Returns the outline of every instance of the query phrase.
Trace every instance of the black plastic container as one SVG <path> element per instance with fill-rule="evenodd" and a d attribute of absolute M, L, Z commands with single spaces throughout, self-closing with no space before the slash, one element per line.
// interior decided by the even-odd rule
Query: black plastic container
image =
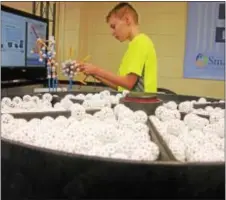
<path fill-rule="evenodd" d="M 44 149 L 40 150 L 30 146 L 11 143 L 7 141 L 2 141 L 1 145 L 2 153 L 2 180 L 5 180 L 3 187 L 3 199 L 27 199 L 31 198 L 50 199 L 56 199 L 65 198 L 69 199 L 86 198 L 102 198 L 106 199 L 115 198 L 183 198 L 223 198 L 225 189 L 224 166 L 216 164 L 209 164 L 205 165 L 199 164 L 188 164 L 176 162 L 155 162 L 151 163 L 139 162 L 130 162 L 119 160 L 102 159 L 98 158 L 83 156 L 78 156 L 57 152 L 49 151 Z"/>
<path fill-rule="evenodd" d="M 100 197 L 100 195 L 112 195 L 116 197 L 120 197 L 120 191 L 124 188 L 123 184 L 119 185 L 120 181 L 123 182 L 125 177 L 129 178 L 134 184 L 132 187 L 136 187 L 134 181 L 140 181 L 142 185 L 146 182 L 152 180 L 146 180 L 144 172 L 139 172 L 139 166 L 146 169 L 147 172 L 152 173 L 150 169 L 154 166 L 155 170 L 157 166 L 167 162 L 171 162 L 167 154 L 159 143 L 154 133 L 150 130 L 149 134 L 154 142 L 159 146 L 160 154 L 157 161 L 149 162 L 134 161 L 87 156 L 56 151 L 40 148 L 25 144 L 2 139 L 1 147 L 2 151 L 2 159 L 5 184 L 5 196 L 15 197 L 21 196 L 26 197 L 30 196 L 50 198 L 62 198 L 68 196 L 77 196 Z M 63 112 L 53 113 L 50 112 L 46 113 L 39 113 L 39 116 L 35 113 L 19 114 L 15 114 L 14 117 L 19 118 L 23 118 L 29 120 L 33 118 L 33 117 L 42 119 L 45 116 L 49 116 L 55 118 L 60 115 L 67 117 L 69 117 L 70 112 Z M 17 191 L 15 191 L 8 186 L 7 185 L 13 172 L 15 176 L 12 181 L 14 185 L 14 179 L 18 179 L 17 175 L 22 179 L 22 183 L 16 185 Z M 128 191 L 124 191 L 124 196 L 132 197 L 135 195 L 148 196 L 152 195 L 151 193 L 147 194 L 132 193 Z M 100 188 L 93 185 L 97 183 L 105 190 L 102 194 Z M 142 187 L 148 187 L 144 185 L 136 189 L 137 191 L 146 190 Z M 91 192 L 86 193 L 86 190 L 91 190 Z M 97 190 L 92 189 L 92 187 L 97 188 Z"/>
<path fill-rule="evenodd" d="M 152 140 L 159 146 L 161 153 L 158 161 L 154 162 L 136 162 L 77 155 L 37 148 L 22 144 L 15 143 L 5 140 L 1 140 L 2 162 L 2 199 L 57 199 L 100 198 L 104 199 L 121 198 L 144 198 L 148 199 L 153 198 L 180 199 L 178 198 L 189 199 L 207 199 L 211 198 L 215 199 L 224 199 L 225 195 L 225 165 L 221 163 L 183 163 L 176 160 L 167 146 L 154 127 L 149 124 Z M 171 95 L 162 95 L 164 102 L 175 99 L 179 100 L 179 96 Z M 39 117 L 35 114 L 35 118 Z"/>

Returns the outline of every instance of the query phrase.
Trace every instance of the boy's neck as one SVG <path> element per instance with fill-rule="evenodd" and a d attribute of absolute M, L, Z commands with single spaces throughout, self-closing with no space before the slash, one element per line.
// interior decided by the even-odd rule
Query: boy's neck
<path fill-rule="evenodd" d="M 134 26 L 132 27 L 131 28 L 131 33 L 129 38 L 127 39 L 130 41 L 132 41 L 136 36 L 140 34 L 140 32 L 138 26 Z"/>

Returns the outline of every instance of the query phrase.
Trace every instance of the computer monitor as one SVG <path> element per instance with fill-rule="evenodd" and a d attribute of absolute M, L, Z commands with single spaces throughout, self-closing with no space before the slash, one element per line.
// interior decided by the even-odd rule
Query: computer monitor
<path fill-rule="evenodd" d="M 37 38 L 41 38 L 46 40 L 48 37 L 48 20 L 34 15 L 5 6 L 1 5 L 1 75 L 1 80 L 15 80 L 25 79 L 29 80 L 42 79 L 46 79 L 46 62 L 39 62 L 39 55 L 31 52 L 35 45 Z"/>

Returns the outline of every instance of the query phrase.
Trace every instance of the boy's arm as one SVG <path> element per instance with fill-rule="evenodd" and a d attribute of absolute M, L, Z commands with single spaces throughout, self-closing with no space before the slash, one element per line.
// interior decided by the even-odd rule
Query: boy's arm
<path fill-rule="evenodd" d="M 112 73 L 101 68 L 97 68 L 95 71 L 94 77 L 95 76 L 96 76 L 106 80 L 107 81 L 111 82 L 112 84 L 116 86 L 120 86 L 129 90 L 131 90 L 134 86 L 138 79 L 138 75 L 131 73 L 125 76 L 119 76 Z"/>
<path fill-rule="evenodd" d="M 94 75 L 95 79 L 96 79 L 100 81 L 106 85 L 110 87 L 115 90 L 117 90 L 117 86 L 115 85 L 111 82 L 103 78 L 101 78 L 101 77 L 96 75 L 95 77 Z"/>

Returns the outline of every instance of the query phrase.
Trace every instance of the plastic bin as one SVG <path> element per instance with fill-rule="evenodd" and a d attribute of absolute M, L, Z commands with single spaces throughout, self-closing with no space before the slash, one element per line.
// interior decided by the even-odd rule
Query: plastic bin
<path fill-rule="evenodd" d="M 62 198 L 70 196 L 82 197 L 92 195 L 89 197 L 97 197 L 101 195 L 108 195 L 108 193 L 116 197 L 120 197 L 120 193 L 123 186 L 119 187 L 120 181 L 127 183 L 126 179 L 130 179 L 137 192 L 145 189 L 140 186 L 137 188 L 134 181 L 138 181 L 143 185 L 146 181 L 146 173 L 155 173 L 150 170 L 153 166 L 155 172 L 157 170 L 156 166 L 160 166 L 167 162 L 171 162 L 167 154 L 158 142 L 154 133 L 150 131 L 150 135 L 153 141 L 159 146 L 160 152 L 158 160 L 152 162 L 115 159 L 97 157 L 74 154 L 50 150 L 4 139 L 1 140 L 2 162 L 4 166 L 4 180 L 10 180 L 11 174 L 15 172 L 15 177 L 19 176 L 23 179 L 22 183 L 16 185 L 17 191 L 11 189 L 5 185 L 5 196 L 9 196 L 13 198 L 18 198 L 22 195 L 26 197 L 30 196 L 50 198 Z M 23 118 L 29 120 L 33 118 L 33 117 L 42 119 L 45 116 L 49 116 L 55 118 L 60 115 L 67 117 L 69 117 L 70 112 L 49 112 L 47 113 L 40 113 L 12 114 L 17 118 Z M 125 196 L 132 197 L 136 194 L 128 190 L 121 194 Z M 100 184 L 104 191 L 100 192 L 100 188 L 94 186 Z M 149 196 L 152 194 L 147 191 L 148 193 L 142 195 Z M 86 190 L 92 190 L 87 194 Z M 98 188 L 97 191 L 91 188 Z M 145 167 L 145 171 L 141 170 Z M 23 190 L 23 194 L 19 192 Z M 13 184 L 16 184 L 13 179 Z M 142 187 L 147 187 L 144 184 Z M 28 186 L 28 189 L 23 188 Z M 157 175 L 151 175 L 155 177 Z"/>
<path fill-rule="evenodd" d="M 56 199 L 65 198 L 69 199 L 86 198 L 102 198 L 106 199 L 111 198 L 173 198 L 223 198 L 225 189 L 225 180 L 224 176 L 225 170 L 224 165 L 212 164 L 190 164 L 175 162 L 155 162 L 151 163 L 137 162 L 125 162 L 121 160 L 113 160 L 67 154 L 59 152 L 54 152 L 46 150 L 8 142 L 3 140 L 1 146 L 3 155 L 7 150 L 8 156 L 2 158 L 2 172 L 4 179 L 8 181 L 4 185 L 4 195 L 15 199 L 43 198 Z M 17 183 L 19 175 L 21 181 Z M 14 187 L 8 187 L 13 184 Z"/>

